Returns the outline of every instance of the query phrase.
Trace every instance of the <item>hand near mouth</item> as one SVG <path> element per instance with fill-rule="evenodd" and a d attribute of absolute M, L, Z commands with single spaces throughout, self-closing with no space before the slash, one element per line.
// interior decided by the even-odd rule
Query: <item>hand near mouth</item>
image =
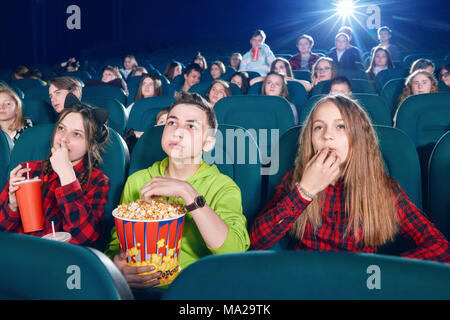
<path fill-rule="evenodd" d="M 328 148 L 324 148 L 314 155 L 307 164 L 305 168 L 300 182 L 300 186 L 313 195 L 315 195 L 322 191 L 339 177 L 341 160 L 334 149 Z"/>

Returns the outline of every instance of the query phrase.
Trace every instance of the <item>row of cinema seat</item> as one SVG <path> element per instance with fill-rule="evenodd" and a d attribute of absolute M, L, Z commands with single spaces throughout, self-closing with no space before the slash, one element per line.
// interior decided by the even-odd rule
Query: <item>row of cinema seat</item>
<path fill-rule="evenodd" d="M 293 115 L 285 98 L 268 96 L 239 95 L 225 98 L 219 101 L 215 107 L 219 124 L 228 124 L 245 128 L 251 132 L 261 153 L 261 161 L 263 165 L 267 165 L 271 155 L 273 147 L 280 137 L 294 125 Z M 433 93 L 408 97 L 403 103 L 398 112 L 396 127 L 410 138 L 415 149 L 420 155 L 424 154 L 426 163 L 422 165 L 422 169 L 426 169 L 428 159 L 434 145 L 443 134 L 449 130 L 450 124 L 450 93 Z M 129 118 L 127 126 L 138 131 L 147 131 L 154 122 L 155 115 L 160 109 L 169 105 L 173 102 L 173 98 L 167 97 L 154 97 L 140 100 L 134 106 Z M 391 122 L 387 108 L 376 95 L 354 95 L 368 112 L 375 125 L 391 126 Z M 125 123 L 122 122 L 121 126 L 115 126 L 114 113 L 111 106 L 118 106 L 117 110 L 121 110 L 122 106 L 114 100 L 109 100 L 98 98 L 84 98 L 93 100 L 95 104 L 109 109 L 111 113 L 110 125 L 118 134 L 117 140 L 125 128 Z M 300 123 L 304 120 L 319 96 L 309 99 L 300 111 Z M 115 101 L 112 105 L 100 104 L 104 101 Z M 35 113 L 39 115 L 45 114 L 37 108 Z M 48 155 L 42 154 L 40 160 Z M 425 189 L 426 181 L 422 183 Z"/>

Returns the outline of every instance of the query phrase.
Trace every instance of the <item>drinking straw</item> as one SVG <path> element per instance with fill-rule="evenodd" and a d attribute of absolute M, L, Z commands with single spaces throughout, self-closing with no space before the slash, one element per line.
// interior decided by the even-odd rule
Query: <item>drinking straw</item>
<path fill-rule="evenodd" d="M 55 232 L 54 221 L 51 221 L 52 227 L 53 237 L 57 236 L 56 235 Z"/>
<path fill-rule="evenodd" d="M 29 171 L 27 170 L 27 180 L 29 180 Z M 30 169 L 29 168 L 29 164 L 27 161 L 27 169 Z"/>

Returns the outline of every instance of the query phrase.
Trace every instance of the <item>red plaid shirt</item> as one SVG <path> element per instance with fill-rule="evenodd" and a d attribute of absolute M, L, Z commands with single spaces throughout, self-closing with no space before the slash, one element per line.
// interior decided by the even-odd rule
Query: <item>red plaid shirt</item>
<path fill-rule="evenodd" d="M 314 64 L 320 57 L 320 56 L 311 52 L 308 61 L 308 69 L 302 69 L 301 66 L 301 53 L 299 53 L 293 56 L 289 59 L 289 63 L 291 64 L 292 68 L 292 70 L 302 70 L 311 71 Z"/>
<path fill-rule="evenodd" d="M 77 244 L 88 245 L 94 242 L 102 231 L 102 224 L 101 223 L 109 187 L 109 180 L 103 172 L 98 169 L 92 171 L 90 182 L 82 188 L 78 180 L 62 187 L 58 175 L 54 172 L 48 176 L 44 176 L 42 172 L 42 161 L 29 162 L 30 172 L 30 177 L 34 177 L 39 176 L 42 182 L 47 181 L 48 185 L 43 192 L 44 229 L 40 231 L 28 233 L 32 235 L 40 237 L 52 232 L 52 227 L 51 222 L 54 221 L 55 231 L 62 231 L 69 232 L 72 236 L 71 243 Z M 4 231 L 20 233 L 24 233 L 20 218 L 20 213 L 11 211 L 8 205 L 9 198 L 8 194 L 9 186 L 9 180 L 0 195 L 0 231 Z M 73 167 L 77 178 L 85 169 L 86 165 L 85 161 L 82 161 Z M 23 162 L 22 167 L 27 166 Z"/>
<path fill-rule="evenodd" d="M 355 240 L 354 233 L 350 232 L 344 236 L 348 220 L 347 216 L 344 211 L 345 205 L 345 197 L 343 185 L 343 181 L 339 180 L 334 186 L 328 186 L 324 191 L 324 203 L 322 209 L 322 224 L 314 234 L 311 224 L 306 225 L 303 238 L 295 242 L 294 249 L 299 250 L 342 251 L 377 253 L 377 247 L 363 247 L 362 243 Z M 250 237 L 253 249 L 267 249 L 284 237 L 295 221 L 306 208 L 310 202 L 302 198 L 297 188 L 291 190 L 289 186 L 290 177 L 293 171 L 292 169 L 283 179 L 282 183 L 277 187 L 276 192 L 272 200 L 258 216 L 253 224 Z M 400 254 L 404 257 L 439 261 L 450 263 L 450 251 L 448 241 L 420 211 L 406 195 L 397 182 L 390 180 L 395 197 L 400 226 L 400 233 L 405 237 L 414 241 L 416 245 L 414 249 Z"/>

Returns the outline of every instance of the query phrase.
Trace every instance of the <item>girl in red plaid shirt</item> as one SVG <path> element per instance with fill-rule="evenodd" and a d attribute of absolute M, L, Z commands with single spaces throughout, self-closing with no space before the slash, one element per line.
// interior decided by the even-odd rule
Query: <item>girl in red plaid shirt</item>
<path fill-rule="evenodd" d="M 15 183 L 26 179 L 27 173 L 31 177 L 39 177 L 42 182 L 42 202 L 44 217 L 44 230 L 29 233 L 35 236 L 42 236 L 52 232 L 52 221 L 57 231 L 71 232 L 72 238 L 70 242 L 85 245 L 93 243 L 98 237 L 101 230 L 101 221 L 109 187 L 108 179 L 103 172 L 96 168 L 102 162 L 101 153 L 109 137 L 109 131 L 105 124 L 108 114 L 107 110 L 87 106 L 82 104 L 73 94 L 69 94 L 65 103 L 65 108 L 60 114 L 51 138 L 52 143 L 51 154 L 47 160 L 28 162 L 29 168 L 24 162 L 12 170 L 8 182 L 0 195 L 0 231 L 24 233 L 21 221 L 15 193 L 18 188 Z"/>
<path fill-rule="evenodd" d="M 448 241 L 421 212 L 407 196 L 397 182 L 387 176 L 375 132 L 365 111 L 354 100 L 342 95 L 324 97 L 319 101 L 310 113 L 299 139 L 299 147 L 293 170 L 287 173 L 271 201 L 256 219 L 252 227 L 250 238 L 254 249 L 267 249 L 289 233 L 295 240 L 294 249 L 299 250 L 344 251 L 377 253 L 379 247 L 393 240 L 399 234 L 414 244 L 414 248 L 400 254 L 405 257 L 450 262 L 450 251 Z"/>

